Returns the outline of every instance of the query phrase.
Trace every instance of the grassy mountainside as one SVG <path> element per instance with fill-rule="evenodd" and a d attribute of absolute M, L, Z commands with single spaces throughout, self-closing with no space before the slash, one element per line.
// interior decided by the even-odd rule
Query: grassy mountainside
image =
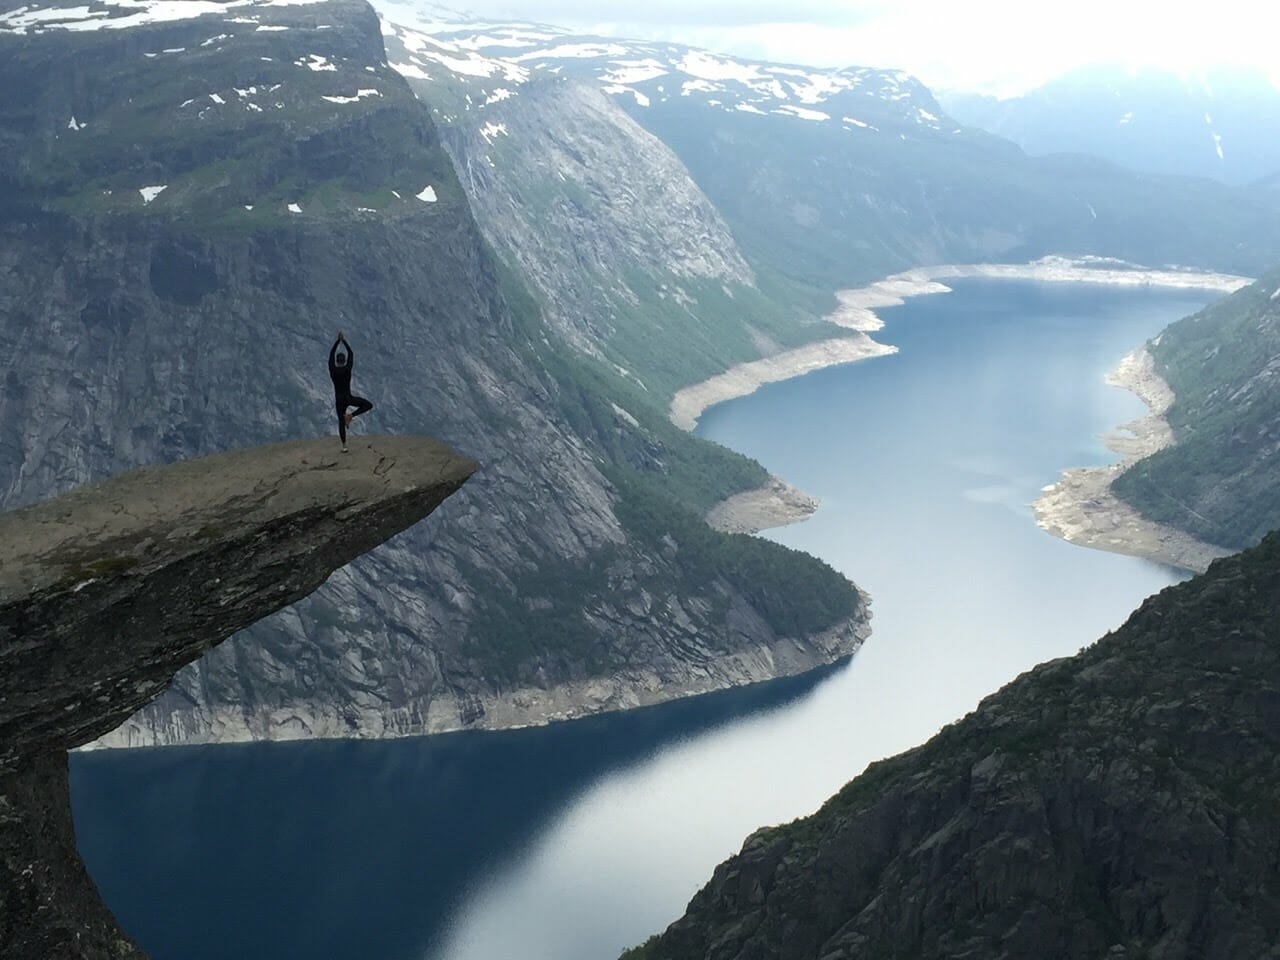
<path fill-rule="evenodd" d="M 1150 346 L 1160 372 L 1177 397 L 1167 416 L 1175 433 L 1176 445 L 1136 464 L 1114 481 L 1113 490 L 1149 517 L 1183 529 L 1209 542 L 1236 549 L 1257 543 L 1263 534 L 1280 526 L 1280 297 L 1280 270 L 1273 270 L 1254 284 L 1165 330 Z"/>
<path fill-rule="evenodd" d="M 625 954 L 627 960 L 809 960 L 847 958 L 1174 958 L 1213 960 L 1275 956 L 1280 935 L 1280 705 L 1280 534 L 1248 552 L 1215 562 L 1206 574 L 1150 598 L 1122 627 L 1075 657 L 1043 664 L 1017 679 L 920 748 L 871 766 L 810 817 L 756 832 L 691 901 L 687 913 L 660 936 Z"/>

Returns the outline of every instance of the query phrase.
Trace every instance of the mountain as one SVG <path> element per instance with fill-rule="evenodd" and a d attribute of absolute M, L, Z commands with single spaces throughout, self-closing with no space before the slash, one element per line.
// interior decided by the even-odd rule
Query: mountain
<path fill-rule="evenodd" d="M 1231 184 L 1247 184 L 1280 171 L 1280 143 L 1273 134 L 1280 122 L 1280 90 L 1259 70 L 1240 67 L 1222 67 L 1190 76 L 1149 67 L 1132 69 L 1116 65 L 1097 65 L 1076 69 L 1020 96 L 1003 99 L 959 92 L 941 94 L 944 107 L 962 123 L 1011 139 L 1030 154 L 1075 153 L 1090 154 L 1133 169 L 1163 174 L 1209 177 Z"/>
<path fill-rule="evenodd" d="M 816 339 L 847 335 L 847 331 L 819 320 L 794 304 L 794 298 L 771 286 L 747 262 L 722 217 L 669 147 L 637 123 L 596 82 L 527 71 L 515 64 L 493 66 L 494 77 L 476 76 L 476 62 L 444 57 L 447 42 L 384 20 L 383 31 L 389 59 L 433 112 L 485 237 L 509 265 L 527 280 L 555 325 L 580 351 L 604 361 L 604 369 L 625 380 L 614 388 L 639 392 L 633 403 L 662 409 L 677 388 L 722 372 L 727 365 Z M 429 77 L 419 66 L 428 51 L 439 52 Z"/>
<path fill-rule="evenodd" d="M 757 62 L 682 46 L 576 34 L 545 25 L 478 20 L 429 3 L 378 1 L 384 21 L 417 37 L 391 60 L 406 76 L 444 89 L 468 86 L 459 102 L 437 108 L 441 122 L 483 125 L 490 110 L 514 111 L 527 86 L 549 76 L 592 81 L 676 154 L 727 224 L 762 287 L 784 290 L 791 301 L 816 310 L 830 309 L 830 291 L 924 264 L 1034 259 L 1052 253 L 1111 256 L 1151 265 L 1182 264 L 1253 274 L 1280 258 L 1280 199 L 1272 191 L 1236 189 L 1202 180 L 1134 173 L 1088 157 L 1029 157 L 1010 141 L 962 125 L 948 115 L 924 86 L 902 72 L 853 68 L 829 70 Z M 490 139 L 503 137 L 495 120 Z"/>
<path fill-rule="evenodd" d="M 378 736 L 530 723 L 635 705 L 802 670 L 852 653 L 866 632 L 864 602 L 853 586 L 821 562 L 761 540 L 715 534 L 699 518 L 711 503 L 766 479 L 760 466 L 673 429 L 663 414 L 630 402 L 592 359 L 566 346 L 519 279 L 487 249 L 429 112 L 387 64 L 378 19 L 366 4 L 354 2 L 112 0 L 102 4 L 9 8 L 0 19 L 0 348 L 7 360 L 0 382 L 0 416 L 13 427 L 0 442 L 0 503 L 13 508 L 123 470 L 263 442 L 334 431 L 324 357 L 339 326 L 355 344 L 355 388 L 375 401 L 370 427 L 436 435 L 483 463 L 483 470 L 429 522 L 337 574 L 314 597 L 256 626 L 182 672 L 168 693 L 108 739 L 116 745 L 316 736 Z"/>
<path fill-rule="evenodd" d="M 1169 327 L 1148 345 L 1159 371 L 1176 397 L 1166 416 L 1174 432 L 1175 444 L 1132 466 L 1114 481 L 1111 489 L 1150 518 L 1187 530 L 1200 539 L 1232 549 L 1255 545 L 1265 533 L 1280 526 L 1280 269 L 1274 269 L 1252 285 Z"/>
<path fill-rule="evenodd" d="M 751 960 L 866 957 L 985 958 L 1274 958 L 1280 941 L 1280 762 L 1280 534 L 1271 534 L 1258 547 L 1214 563 L 1207 573 L 1148 599 L 1122 627 L 1074 657 L 1046 663 L 1019 677 L 920 748 L 872 765 L 809 818 L 758 831 L 715 874 L 668 931 L 626 954 L 627 960 Z"/>

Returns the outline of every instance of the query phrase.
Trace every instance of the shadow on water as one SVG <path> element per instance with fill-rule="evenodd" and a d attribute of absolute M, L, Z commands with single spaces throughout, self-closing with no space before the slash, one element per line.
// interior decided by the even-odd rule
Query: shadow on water
<path fill-rule="evenodd" d="M 437 944 L 466 891 L 519 855 L 573 799 L 603 776 L 649 758 L 666 746 L 799 701 L 848 661 L 808 674 L 643 709 L 518 731 L 470 732 L 380 742 L 349 741 L 232 745 L 79 753 L 70 758 L 72 799 L 79 848 L 104 898 L 123 926 L 157 960 L 336 958 L 420 958 Z"/>

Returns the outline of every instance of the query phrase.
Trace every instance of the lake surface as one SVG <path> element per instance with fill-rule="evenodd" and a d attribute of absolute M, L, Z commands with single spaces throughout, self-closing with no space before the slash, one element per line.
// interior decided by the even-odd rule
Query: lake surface
<path fill-rule="evenodd" d="M 75 821 L 85 861 L 125 928 L 158 960 L 332 958 L 369 960 L 610 960 L 679 916 L 691 895 L 754 828 L 807 814 L 873 760 L 918 744 L 1020 672 L 1046 659 L 1071 654 L 1119 623 L 1144 597 L 1177 580 L 1176 573 L 1148 562 L 1069 546 L 1035 527 L 1028 503 L 1066 467 L 1109 462 L 1097 435 L 1143 412 L 1137 399 L 1102 382 L 1126 351 L 1214 298 L 1209 293 L 965 280 L 951 293 L 880 311 L 888 326 L 877 337 L 902 348 L 897 355 L 810 374 L 707 411 L 697 433 L 744 452 L 823 501 L 812 520 L 769 535 L 822 557 L 873 593 L 875 634 L 850 663 L 817 674 L 626 714 L 522 731 L 460 734 L 401 741 L 246 745 L 75 755 L 71 765 Z"/>

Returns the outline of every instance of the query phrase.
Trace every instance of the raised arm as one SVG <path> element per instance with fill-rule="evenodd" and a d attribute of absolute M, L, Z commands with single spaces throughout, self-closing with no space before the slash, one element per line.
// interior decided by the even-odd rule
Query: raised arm
<path fill-rule="evenodd" d="M 347 358 L 346 369 L 350 370 L 353 360 L 353 356 L 350 345 L 345 339 L 343 332 L 339 330 L 338 335 L 331 348 L 328 361 L 331 374 L 337 369 L 335 359 L 339 346 L 345 347 Z"/>

